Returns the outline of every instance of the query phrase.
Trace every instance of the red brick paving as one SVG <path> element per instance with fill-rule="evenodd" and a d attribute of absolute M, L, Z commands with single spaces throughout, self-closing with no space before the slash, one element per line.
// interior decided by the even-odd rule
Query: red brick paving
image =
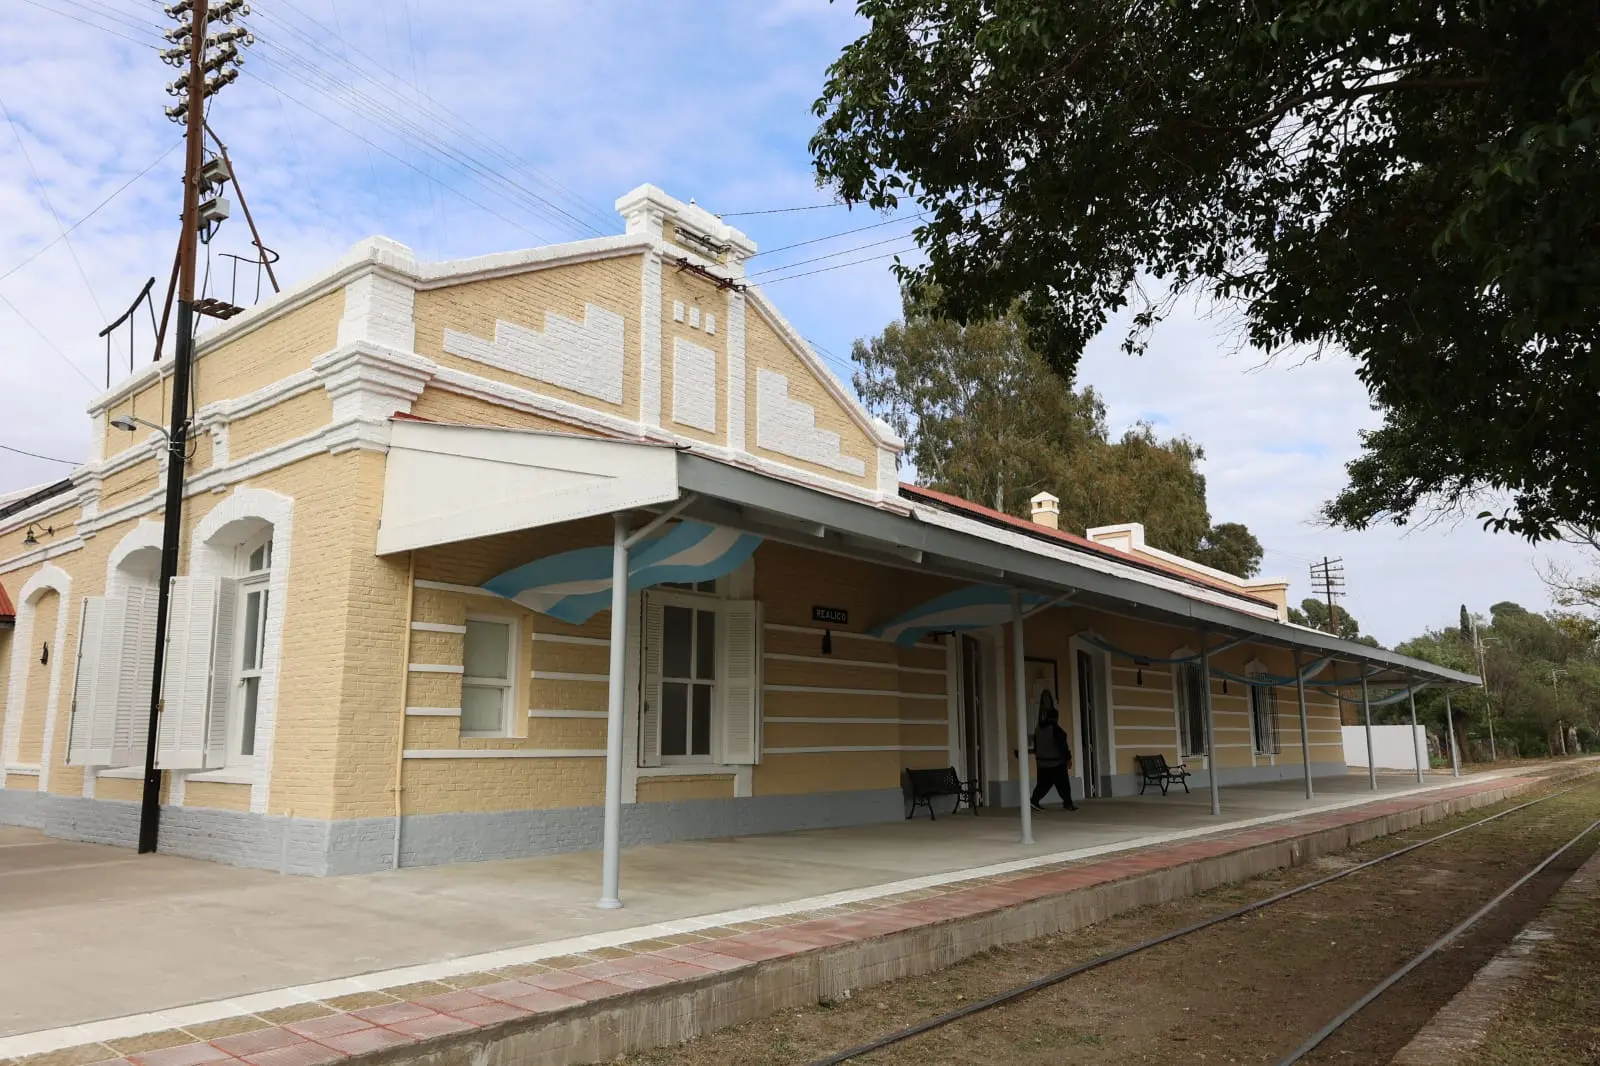
<path fill-rule="evenodd" d="M 344 1059 L 456 1033 L 562 1010 L 644 989 L 730 971 L 766 961 L 996 910 L 1344 825 L 1427 806 L 1448 799 L 1522 783 L 1522 779 L 1502 779 L 1434 791 L 1423 795 L 1316 813 L 1272 825 L 1240 830 L 1140 853 L 951 884 L 925 894 L 908 894 L 852 908 L 827 908 L 810 920 L 766 927 L 613 959 L 599 959 L 566 969 L 306 1020 L 235 1035 L 108 1060 L 93 1066 L 328 1066 Z"/>

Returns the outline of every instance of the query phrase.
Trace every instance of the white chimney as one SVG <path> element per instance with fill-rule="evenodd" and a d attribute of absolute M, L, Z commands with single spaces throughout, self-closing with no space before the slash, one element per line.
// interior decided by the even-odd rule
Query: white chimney
<path fill-rule="evenodd" d="M 1031 498 L 1031 516 L 1034 523 L 1044 526 L 1053 530 L 1059 529 L 1059 498 L 1047 492 L 1041 492 Z"/>

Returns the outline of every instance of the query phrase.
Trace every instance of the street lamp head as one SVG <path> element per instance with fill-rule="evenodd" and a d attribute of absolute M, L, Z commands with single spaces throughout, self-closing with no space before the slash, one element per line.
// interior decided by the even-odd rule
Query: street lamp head
<path fill-rule="evenodd" d="M 114 428 L 129 432 L 136 432 L 139 426 L 129 416 L 122 416 L 111 420 L 110 425 Z"/>

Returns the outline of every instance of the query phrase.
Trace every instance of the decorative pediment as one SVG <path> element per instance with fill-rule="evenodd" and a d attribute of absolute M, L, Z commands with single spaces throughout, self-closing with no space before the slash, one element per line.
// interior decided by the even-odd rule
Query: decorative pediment
<path fill-rule="evenodd" d="M 865 475 L 865 462 L 842 453 L 840 434 L 817 427 L 815 407 L 789 397 L 789 379 L 783 374 L 760 368 L 757 372 L 757 410 L 756 443 L 761 448 L 859 477 Z"/>
<path fill-rule="evenodd" d="M 496 320 L 494 341 L 488 341 L 457 330 L 445 329 L 443 347 L 447 353 L 474 360 L 616 405 L 622 404 L 624 383 L 624 316 L 587 302 L 582 324 L 550 310 L 545 313 L 545 329 L 541 331 L 503 320 Z"/>

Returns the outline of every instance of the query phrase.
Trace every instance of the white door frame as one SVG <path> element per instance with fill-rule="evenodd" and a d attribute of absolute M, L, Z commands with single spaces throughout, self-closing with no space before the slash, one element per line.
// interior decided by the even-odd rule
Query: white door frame
<path fill-rule="evenodd" d="M 1103 782 L 1114 775 L 1117 764 L 1114 711 L 1111 698 L 1112 664 L 1108 653 L 1087 641 L 1081 634 L 1069 638 L 1068 646 L 1069 703 L 1073 728 L 1070 734 L 1074 750 L 1078 756 L 1075 760 L 1075 774 L 1081 794 L 1086 797 L 1089 771 L 1086 754 L 1082 750 L 1082 710 L 1079 697 L 1078 652 L 1086 652 L 1097 666 L 1096 695 L 1100 713 L 1097 729 L 1099 765 L 1093 768 L 1093 772 Z"/>

